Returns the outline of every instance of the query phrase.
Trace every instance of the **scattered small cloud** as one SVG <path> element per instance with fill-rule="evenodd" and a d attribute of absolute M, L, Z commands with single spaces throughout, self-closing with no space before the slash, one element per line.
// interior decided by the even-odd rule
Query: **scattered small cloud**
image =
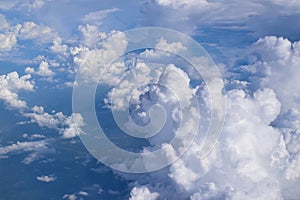
<path fill-rule="evenodd" d="M 35 178 L 39 181 L 49 183 L 49 182 L 53 182 L 57 179 L 53 174 L 51 175 L 47 176 L 49 175 L 38 176 Z"/>
<path fill-rule="evenodd" d="M 113 9 L 101 10 L 94 12 L 92 12 L 87 14 L 83 17 L 82 21 L 87 24 L 93 24 L 98 26 L 101 25 L 102 22 L 104 18 L 108 16 L 110 14 L 116 12 L 120 11 L 119 10 L 118 8 L 111 8 Z"/>

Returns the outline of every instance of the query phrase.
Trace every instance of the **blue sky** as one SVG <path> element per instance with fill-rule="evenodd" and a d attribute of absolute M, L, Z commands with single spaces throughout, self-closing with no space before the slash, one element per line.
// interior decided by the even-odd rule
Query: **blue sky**
<path fill-rule="evenodd" d="M 63 1 L 45 0 L 2 0 L 0 7 L 0 199 L 128 199 L 132 200 L 155 199 L 299 199 L 300 164 L 300 2 L 296 0 L 243 1 L 235 0 L 125 0 L 99 1 L 93 0 Z M 125 166 L 127 161 L 114 167 L 106 165 L 91 154 L 84 141 L 84 132 L 88 123 L 84 109 L 88 106 L 74 110 L 74 102 L 89 102 L 84 94 L 74 101 L 73 88 L 86 84 L 90 86 L 97 82 L 97 91 L 94 100 L 96 116 L 106 135 L 115 145 L 127 151 L 142 152 L 147 156 L 159 148 L 163 150 L 162 160 L 173 160 L 177 152 L 170 143 L 176 134 L 180 135 L 180 145 L 190 142 L 190 134 L 195 132 L 196 136 L 187 150 L 177 161 L 159 170 L 151 170 L 147 173 L 131 173 Z M 176 34 L 158 38 L 152 49 L 143 48 L 132 52 L 126 52 L 130 45 L 128 30 L 144 27 L 158 27 L 184 34 L 200 44 L 207 51 L 207 56 L 189 59 L 180 55 L 206 55 L 203 51 L 184 54 L 193 50 L 184 40 L 176 40 Z M 216 92 L 225 99 L 226 115 L 218 141 L 208 155 L 201 157 L 202 145 L 205 138 L 203 133 L 209 129 L 210 117 L 221 106 L 210 102 Z M 140 139 L 124 134 L 124 130 L 136 130 L 133 122 L 144 128 L 152 121 L 155 128 L 162 119 L 163 114 L 155 115 L 150 108 L 159 103 L 165 110 L 167 120 L 157 136 Z M 212 83 L 193 68 L 193 64 L 215 66 L 219 76 Z M 134 119 L 120 127 L 118 116 L 125 110 Z M 195 111 L 197 103 L 201 109 Z M 102 67 L 109 62 L 109 68 Z M 103 72 L 101 80 L 98 75 Z"/>

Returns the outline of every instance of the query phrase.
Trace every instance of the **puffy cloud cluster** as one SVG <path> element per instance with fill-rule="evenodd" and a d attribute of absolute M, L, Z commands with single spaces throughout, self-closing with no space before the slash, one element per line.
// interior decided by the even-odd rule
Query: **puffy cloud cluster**
<path fill-rule="evenodd" d="M 300 163 L 300 89 L 298 85 L 300 77 L 300 43 L 279 37 L 271 36 L 260 39 L 250 47 L 249 62 L 244 66 L 239 66 L 241 81 L 233 75 L 230 91 L 226 91 L 227 103 L 227 118 L 222 135 L 213 151 L 205 158 L 200 157 L 202 137 L 197 138 L 183 157 L 168 168 L 148 176 L 147 182 L 138 180 L 142 186 L 135 186 L 131 192 L 130 200 L 141 199 L 175 198 L 206 199 L 294 199 L 299 197 Z M 158 0 L 148 2 L 142 10 L 146 17 L 142 23 L 176 28 L 187 32 L 201 28 L 213 27 L 217 29 L 243 29 L 253 31 L 261 35 L 272 33 L 298 39 L 300 4 L 296 1 L 273 0 L 268 2 L 256 1 L 234 1 Z M 101 32 L 98 27 L 104 17 L 119 10 L 110 9 L 90 13 L 84 16 L 82 21 L 94 25 L 81 25 L 78 29 L 82 37 L 78 47 L 69 48 L 75 65 L 82 67 L 78 71 L 83 74 L 86 81 L 99 81 L 99 75 L 105 73 L 100 82 L 112 86 L 119 83 L 119 87 L 114 89 L 108 97 L 115 96 L 115 109 L 121 110 L 128 101 L 125 97 L 136 85 L 155 80 L 165 84 L 177 93 L 185 106 L 189 106 L 191 98 L 195 97 L 195 91 L 189 87 L 189 80 L 184 73 L 173 65 L 167 65 L 172 70 L 167 73 L 158 68 L 155 74 L 149 74 L 150 66 L 140 61 L 135 63 L 136 69 L 129 73 L 130 80 L 118 80 L 129 66 L 124 62 L 116 62 L 107 68 L 103 68 L 118 55 L 122 54 L 127 47 L 126 35 L 121 34 L 112 41 L 105 41 L 112 33 Z M 10 27 L 4 16 L 0 14 L 0 51 L 9 51 L 14 49 L 20 40 L 36 40 L 43 43 L 54 43 L 49 49 L 55 53 L 67 55 L 68 47 L 57 34 L 47 26 L 40 26 L 33 22 L 26 22 Z M 80 128 L 84 123 L 82 118 L 78 113 L 67 116 L 60 112 L 54 113 L 46 113 L 43 107 L 34 107 L 23 115 L 40 126 L 55 129 L 65 138 L 72 138 L 79 134 L 74 120 Z M 0 75 L 0 99 L 12 108 L 27 108 L 26 102 L 19 99 L 18 91 L 32 91 L 34 86 L 29 75 L 19 77 L 18 73 L 13 72 L 6 75 Z M 5 157 L 9 154 L 25 151 L 34 152 L 22 162 L 29 163 L 37 157 L 39 150 L 43 150 L 47 146 L 46 142 L 21 142 L 0 148 L 0 156 Z M 48 61 L 40 61 L 39 69 L 27 68 L 25 72 L 51 78 L 53 74 Z M 178 52 L 185 49 L 180 43 L 168 44 L 163 37 L 155 47 L 167 47 Z M 16 8 L 21 1 L 2 1 L 0 9 Z M 30 2 L 24 1 L 28 8 L 41 8 L 45 1 L 38 0 Z M 157 149 L 167 138 L 155 137 L 150 139 L 150 143 Z M 187 134 L 195 129 L 196 124 L 185 121 L 182 125 Z M 187 109 L 189 118 L 206 117 Z M 49 182 L 56 179 L 50 176 L 40 176 L 37 180 Z M 173 157 L 175 153 L 169 146 L 165 145 L 167 156 Z M 80 193 L 62 196 L 66 199 L 77 199 Z M 150 50 L 142 56 L 154 57 L 154 51 Z M 182 82 L 178 79 L 178 74 L 187 80 Z M 190 138 L 181 138 L 183 144 Z M 174 112 L 175 123 L 178 116 Z M 262 25 L 256 21 L 265 21 Z M 166 186 L 172 185 L 172 190 Z M 137 93 L 135 98 L 142 94 Z M 157 184 L 158 179 L 162 184 Z"/>
<path fill-rule="evenodd" d="M 277 185 L 272 185 L 274 174 L 271 169 L 271 157 L 280 140 L 280 132 L 269 126 L 270 120 L 277 116 L 280 104 L 274 95 L 268 96 L 272 91 L 266 89 L 255 92 L 255 96 L 262 96 L 268 99 L 267 104 L 262 104 L 259 98 L 246 96 L 245 92 L 241 90 L 233 90 L 227 94 L 228 107 L 227 108 L 227 116 L 222 135 L 213 151 L 206 158 L 202 159 L 197 156 L 197 152 L 201 150 L 200 144 L 194 143 L 185 156 L 182 157 L 182 161 L 174 164 L 171 168 L 171 177 L 173 177 L 177 184 L 189 192 L 202 194 L 201 188 L 210 183 L 216 186 L 209 189 L 209 195 L 216 193 L 216 195 L 230 195 L 226 193 L 231 192 L 232 198 L 238 199 L 242 197 L 246 199 L 257 198 L 262 198 L 266 190 L 280 194 L 281 192 Z M 274 113 L 263 108 L 270 107 L 274 109 Z M 263 186 L 264 192 L 259 191 Z M 182 173 L 184 168 L 187 173 Z M 265 187 L 270 183 L 270 187 Z M 194 176 L 185 176 L 189 174 Z"/>
<path fill-rule="evenodd" d="M 44 61 L 42 61 L 39 66 L 36 72 L 35 69 L 30 67 L 27 67 L 25 70 L 26 73 L 32 74 L 36 74 L 40 76 L 47 77 L 51 77 L 55 74 L 54 73 L 50 68 L 49 70 L 49 66 L 48 62 Z"/>
<path fill-rule="evenodd" d="M 9 107 L 16 108 L 26 108 L 28 104 L 24 101 L 19 99 L 19 97 L 18 92 L 23 91 L 21 90 L 28 91 L 33 91 L 34 86 L 33 82 L 29 80 L 32 77 L 29 75 L 24 75 L 20 77 L 18 73 L 16 72 L 12 72 L 5 75 L 0 75 L 0 99 L 4 101 Z"/>
<path fill-rule="evenodd" d="M 53 31 L 49 26 L 39 25 L 31 21 L 26 21 L 21 24 L 11 25 L 6 20 L 5 16 L 1 14 L 1 20 L 3 24 L 1 25 L 0 30 L 2 30 L 0 33 L 0 52 L 8 51 L 12 50 L 18 46 L 19 41 L 35 40 L 37 45 L 48 44 L 53 44 L 49 48 L 52 52 L 61 54 L 65 56 L 67 55 L 67 50 L 68 46 L 62 43 L 62 39 L 60 37 L 57 32 Z"/>
<path fill-rule="evenodd" d="M 299 88 L 296 80 L 299 80 L 299 57 L 298 42 L 292 43 L 285 39 L 273 37 L 266 37 L 259 40 L 251 47 L 249 65 L 239 67 L 247 71 L 248 78 L 243 85 L 240 89 L 232 87 L 226 92 L 227 106 L 227 115 L 222 134 L 215 147 L 205 159 L 200 156 L 202 140 L 196 138 L 187 152 L 178 161 L 162 172 L 149 175 L 149 180 L 146 187 L 159 194 L 161 198 L 175 198 L 179 196 L 192 199 L 297 199 L 300 194 L 297 186 L 300 182 L 299 160 L 300 154 L 299 140 L 300 136 L 299 127 L 300 116 L 299 107 Z M 176 193 L 168 192 L 162 185 L 168 185 L 170 180 L 176 185 Z M 162 173 L 166 180 L 162 180 L 156 176 L 162 176 Z M 156 185 L 157 179 L 161 180 L 161 185 Z M 139 180 L 142 186 L 146 183 Z"/>
<path fill-rule="evenodd" d="M 19 91 L 34 91 L 34 83 L 30 80 L 31 76 L 29 74 L 21 76 L 16 72 L 11 72 L 7 74 L 0 75 L 0 98 L 9 108 L 20 109 L 22 110 L 21 114 L 24 116 L 30 118 L 31 123 L 37 123 L 41 127 L 45 127 L 55 129 L 61 133 L 64 138 L 71 138 L 77 136 L 81 131 L 80 127 L 84 124 L 83 119 L 80 114 L 76 113 L 72 113 L 71 116 L 67 116 L 60 112 L 50 114 L 44 111 L 44 108 L 41 106 L 35 106 L 30 109 L 25 101 L 19 99 Z M 38 72 L 40 72 L 45 68 L 41 65 L 46 65 L 47 69 L 48 63 L 42 61 Z"/>
<path fill-rule="evenodd" d="M 50 27 L 39 25 L 35 24 L 37 23 L 32 22 L 28 21 L 30 22 L 24 22 L 20 30 L 19 35 L 20 39 L 26 40 L 27 39 L 38 39 L 39 42 L 50 42 L 57 37 L 57 33 L 53 31 Z"/>
<path fill-rule="evenodd" d="M 96 26 L 87 25 L 86 27 L 80 26 L 79 28 L 83 33 L 83 46 L 72 48 L 71 52 L 74 57 L 74 63 L 81 68 L 77 71 L 81 76 L 83 80 L 79 80 L 83 82 L 97 82 L 104 83 L 115 82 L 119 75 L 121 76 L 125 66 L 119 63 L 115 65 L 107 66 L 120 55 L 124 55 L 123 54 L 127 46 L 127 40 L 125 34 L 121 32 L 112 31 L 112 32 L 108 34 L 99 32 Z M 114 35 L 113 37 L 107 38 L 112 35 Z M 104 72 L 107 75 L 103 76 Z M 108 39 L 104 41 L 104 39 Z"/>
<path fill-rule="evenodd" d="M 0 159 L 3 158 L 7 158 L 9 155 L 14 154 L 18 154 L 26 152 L 31 152 L 22 162 L 22 163 L 27 164 L 29 164 L 36 160 L 38 160 L 41 156 L 41 155 L 49 152 L 49 148 L 48 147 L 50 140 L 45 139 L 45 140 L 36 141 L 24 142 L 18 142 L 15 144 L 10 145 L 6 146 L 1 146 L 0 149 Z"/>
<path fill-rule="evenodd" d="M 254 86 L 256 83 L 256 87 L 267 87 L 271 88 L 275 91 L 283 105 L 284 110 L 291 108 L 300 108 L 300 89 L 298 85 L 300 74 L 300 69 L 299 65 L 300 61 L 300 42 L 295 42 L 293 43 L 288 40 L 281 37 L 270 36 L 259 39 L 252 47 L 251 51 L 253 51 L 252 62 L 250 65 L 245 66 L 246 69 L 257 76 L 260 80 L 255 79 L 252 81 Z"/>
<path fill-rule="evenodd" d="M 8 154 L 16 152 L 25 151 L 33 151 L 40 148 L 45 148 L 48 144 L 47 140 L 40 140 L 42 141 L 26 142 L 18 142 L 15 144 L 9 145 L 11 146 L 0 147 L 0 153 L 1 157 L 6 156 Z"/>
<path fill-rule="evenodd" d="M 63 137 L 66 138 L 71 138 L 75 137 L 81 133 L 81 131 L 80 127 L 84 124 L 83 119 L 81 115 L 77 113 L 72 113 L 71 117 L 65 115 L 61 112 L 54 113 L 48 114 L 50 113 L 45 112 L 43 107 L 34 106 L 32 109 L 32 112 L 26 113 L 24 113 L 24 116 L 30 118 L 30 122 L 38 124 L 41 127 L 45 127 L 58 130 Z"/>
<path fill-rule="evenodd" d="M 17 25 L 13 27 L 12 27 L 7 31 L 3 32 L 5 33 L 0 33 L 0 50 L 3 51 L 7 51 L 12 49 L 17 43 L 17 39 L 18 33 L 20 29 L 21 25 Z"/>
<path fill-rule="evenodd" d="M 135 187 L 132 189 L 130 195 L 132 196 L 128 199 L 131 200 L 145 200 L 143 199 L 152 200 L 156 200 L 159 196 L 159 194 L 155 192 L 150 192 L 148 188 L 144 186 L 140 187 Z"/>

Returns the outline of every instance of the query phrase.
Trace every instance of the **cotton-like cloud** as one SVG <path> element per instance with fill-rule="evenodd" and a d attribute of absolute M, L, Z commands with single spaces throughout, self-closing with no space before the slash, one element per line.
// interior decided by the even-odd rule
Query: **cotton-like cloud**
<path fill-rule="evenodd" d="M 29 79 L 32 77 L 29 74 L 19 77 L 19 74 L 16 72 L 12 72 L 5 75 L 0 75 L 0 99 L 6 103 L 9 107 L 19 109 L 25 109 L 20 113 L 24 116 L 30 118 L 31 123 L 37 123 L 41 127 L 46 127 L 58 130 L 62 134 L 64 138 L 69 138 L 77 136 L 80 132 L 80 128 L 83 124 L 83 119 L 80 114 L 74 112 L 71 116 L 67 116 L 60 112 L 56 113 L 48 114 L 50 113 L 45 112 L 43 107 L 35 106 L 29 112 L 28 109 L 29 109 L 26 102 L 19 99 L 19 92 L 23 90 L 26 91 L 33 91 L 34 85 Z M 76 121 L 78 127 L 74 126 Z"/>
<path fill-rule="evenodd" d="M 57 178 L 53 175 L 48 175 L 50 176 L 46 175 L 42 175 L 44 176 L 38 176 L 35 178 L 39 181 L 49 183 L 50 182 L 54 182 L 56 179 Z"/>
<path fill-rule="evenodd" d="M 22 114 L 26 117 L 30 118 L 30 122 L 38 124 L 41 127 L 45 127 L 57 130 L 65 138 L 71 138 L 75 137 L 81 133 L 80 127 L 84 125 L 83 119 L 81 115 L 77 113 L 72 113 L 72 115 L 71 116 L 67 116 L 62 113 L 63 112 L 54 113 L 48 114 L 50 113 L 45 112 L 43 107 L 34 106 L 32 109 L 32 112 Z"/>
<path fill-rule="evenodd" d="M 24 101 L 19 99 L 19 97 L 18 92 L 23 90 L 24 91 L 33 91 L 34 86 L 33 82 L 29 80 L 32 77 L 29 75 L 24 75 L 20 77 L 18 73 L 16 72 L 12 72 L 5 75 L 0 75 L 0 99 L 6 103 L 9 107 L 16 108 L 26 108 L 28 104 Z"/>
<path fill-rule="evenodd" d="M 87 26 L 83 29 L 88 31 L 84 37 L 84 47 L 76 48 L 72 49 L 73 54 L 75 63 L 79 68 L 78 72 L 84 80 L 79 80 L 83 82 L 98 82 L 100 79 L 100 82 L 109 82 L 109 80 L 112 76 L 109 75 L 111 73 L 116 73 L 117 75 L 121 75 L 122 71 L 117 68 L 124 66 L 120 65 L 109 67 L 107 65 L 117 58 L 118 55 L 123 55 L 125 50 L 127 46 L 127 40 L 125 34 L 120 32 L 112 31 L 111 33 L 107 34 L 99 32 L 92 26 Z M 101 40 L 110 36 L 116 34 L 114 37 L 109 38 L 105 41 L 101 41 Z M 104 72 L 108 74 L 108 76 L 101 76 Z M 92 49 L 84 48 L 86 46 Z"/>
<path fill-rule="evenodd" d="M 64 196 L 63 194 L 63 199 L 72 200 L 76 200 L 77 198 L 78 197 L 74 194 L 65 194 Z"/>
<path fill-rule="evenodd" d="M 259 82 L 260 87 L 267 87 L 271 88 L 275 91 L 283 105 L 285 111 L 290 108 L 300 108 L 300 89 L 298 86 L 298 82 L 300 75 L 300 69 L 299 65 L 300 61 L 300 42 L 295 42 L 293 43 L 288 40 L 281 37 L 278 38 L 273 36 L 269 37 L 265 37 L 260 39 L 253 45 L 251 50 L 253 53 L 255 61 L 247 66 L 245 68 L 259 77 L 262 80 L 253 80 L 253 85 L 258 84 L 257 82 Z"/>
<path fill-rule="evenodd" d="M 59 37 L 58 33 L 53 30 L 49 27 L 44 25 L 39 25 L 34 22 L 30 21 L 25 21 L 25 22 L 10 26 L 10 25 L 6 20 L 5 16 L 1 15 L 2 24 L 3 28 L 0 27 L 0 31 L 2 29 L 6 31 L 0 34 L 0 50 L 7 51 L 11 50 L 15 47 L 21 42 L 27 40 L 33 40 L 37 41 L 37 45 L 47 44 L 51 43 L 54 44 L 48 48 L 55 53 L 59 53 L 67 57 L 67 50 L 68 46 L 61 41 L 63 40 Z"/>
<path fill-rule="evenodd" d="M 159 196 L 159 194 L 155 192 L 150 192 L 148 188 L 144 186 L 140 187 L 135 187 L 132 189 L 130 195 L 132 196 L 128 199 L 131 200 L 146 200 L 144 199 L 151 200 L 156 200 Z"/>
<path fill-rule="evenodd" d="M 20 30 L 19 35 L 18 35 L 20 39 L 25 40 L 32 39 L 36 39 L 40 42 L 50 42 L 57 38 L 58 36 L 59 35 L 50 28 L 51 27 L 41 25 L 37 25 L 36 23 L 29 21 L 28 22 L 24 22 L 21 29 Z"/>
<path fill-rule="evenodd" d="M 43 152 L 47 150 L 48 149 L 49 141 L 47 140 L 39 140 L 41 141 L 23 142 L 18 142 L 15 144 L 14 144 L 7 146 L 0 147 L 0 158 L 6 158 L 11 154 L 16 154 L 26 152 L 34 152 L 31 154 L 26 158 L 23 161 L 24 164 L 28 164 L 37 159 L 37 155 L 41 152 Z"/>
<path fill-rule="evenodd" d="M 185 198 L 197 199 L 295 199 L 300 195 L 299 191 L 295 185 L 299 184 L 300 177 L 299 164 L 300 157 L 299 132 L 300 116 L 298 99 L 299 95 L 297 81 L 300 76 L 298 62 L 299 55 L 298 42 L 292 43 L 285 39 L 273 37 L 264 37 L 252 45 L 249 56 L 249 65 L 239 66 L 247 71 L 248 78 L 239 89 L 231 88 L 225 92 L 227 102 L 227 116 L 221 137 L 215 147 L 207 157 L 201 158 L 199 153 L 201 149 L 201 134 L 197 137 L 187 152 L 177 161 L 167 169 L 168 172 L 163 171 L 164 176 L 168 176 L 177 187 L 175 194 L 168 192 L 155 184 L 160 174 L 151 174 L 148 183 L 152 191 L 158 192 L 161 198 L 174 198 L 181 195 Z M 171 77 L 165 77 L 167 81 L 174 82 Z M 162 144 L 157 141 L 154 145 Z M 171 184 L 167 180 L 164 184 Z M 183 142 L 188 138 L 182 138 Z M 245 70 L 241 70 L 242 75 Z"/>
<path fill-rule="evenodd" d="M 83 40 L 83 45 L 89 48 L 93 48 L 98 47 L 96 46 L 100 44 L 98 43 L 106 38 L 107 38 L 107 34 L 99 31 L 97 26 L 86 24 L 88 25 L 81 25 L 78 27 L 78 31 L 82 34 Z"/>
<path fill-rule="evenodd" d="M 68 51 L 68 47 L 65 43 L 64 45 L 63 42 L 61 38 L 59 37 L 57 37 L 53 39 L 53 45 L 49 47 L 50 50 L 55 53 L 61 54 L 65 56 L 69 55 L 68 54 L 67 49 Z"/>
<path fill-rule="evenodd" d="M 183 46 L 181 42 L 168 43 L 166 39 L 162 38 L 161 38 L 157 44 L 155 46 L 156 49 L 163 49 L 167 51 L 169 51 L 175 53 L 179 53 L 179 52 L 187 49 L 187 48 Z"/>
<path fill-rule="evenodd" d="M 263 199 L 267 198 L 276 199 L 280 199 L 291 194 L 283 189 L 285 188 L 280 185 L 282 173 L 288 173 L 289 169 L 294 172 L 294 181 L 297 173 L 293 168 L 282 169 L 276 164 L 271 163 L 276 162 L 292 167 L 294 166 L 294 162 L 286 163 L 283 158 L 282 161 L 271 161 L 278 158 L 277 152 L 280 152 L 282 136 L 279 130 L 269 125 L 270 121 L 278 116 L 280 108 L 280 103 L 271 89 L 265 89 L 256 91 L 254 97 L 247 96 L 243 90 L 233 90 L 227 93 L 227 99 L 228 103 L 227 112 L 228 112 L 222 135 L 214 149 L 207 157 L 201 158 L 199 153 L 201 150 L 201 140 L 196 139 L 184 156 L 171 165 L 167 174 L 172 181 L 176 183 L 178 187 L 175 194 L 169 192 L 157 186 L 151 187 L 152 191 L 158 192 L 162 198 L 174 198 L 183 195 L 183 198 L 200 199 L 220 199 L 224 198 L 233 199 Z M 148 181 L 148 183 L 155 185 L 157 178 L 150 179 L 155 182 Z M 182 138 L 183 142 L 187 138 Z M 153 177 L 157 176 L 153 173 Z M 285 181 L 289 181 L 289 177 Z M 280 153 L 280 155 L 287 155 Z M 164 184 L 171 184 L 167 182 Z"/>
<path fill-rule="evenodd" d="M 54 73 L 50 68 L 49 70 L 49 66 L 48 62 L 44 61 L 42 61 L 39 66 L 36 72 L 34 69 L 34 68 L 27 67 L 25 70 L 25 72 L 30 74 L 34 74 L 44 77 L 51 77 L 55 74 Z"/>
<path fill-rule="evenodd" d="M 17 43 L 17 39 L 18 33 L 21 27 L 21 25 L 17 25 L 13 27 L 12 27 L 7 31 L 3 33 L 0 33 L 0 50 L 4 51 L 8 51 L 12 49 Z"/>

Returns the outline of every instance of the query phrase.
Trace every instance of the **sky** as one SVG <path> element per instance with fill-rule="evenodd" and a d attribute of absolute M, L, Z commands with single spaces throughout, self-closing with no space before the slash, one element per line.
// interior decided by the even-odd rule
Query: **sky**
<path fill-rule="evenodd" d="M 268 0 L 241 1 L 237 0 L 114 0 L 108 1 L 100 0 L 1 0 L 0 8 L 0 200 L 19 199 L 64 199 L 69 200 L 92 199 L 116 199 L 143 200 L 178 199 L 201 200 L 245 199 L 299 199 L 300 195 L 300 30 L 300 1 Z"/>

